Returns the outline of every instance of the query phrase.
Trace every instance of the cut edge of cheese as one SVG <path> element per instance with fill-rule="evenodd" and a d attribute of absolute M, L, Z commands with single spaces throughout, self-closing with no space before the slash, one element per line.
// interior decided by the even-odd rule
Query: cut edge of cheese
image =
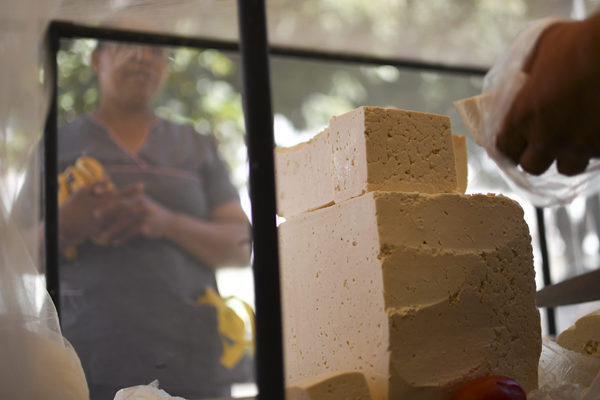
<path fill-rule="evenodd" d="M 457 110 L 467 129 L 477 144 L 484 147 L 483 140 L 483 120 L 482 118 L 484 103 L 489 100 L 489 94 L 482 94 L 455 101 L 454 105 Z"/>
<path fill-rule="evenodd" d="M 459 193 L 463 194 L 466 192 L 468 181 L 468 161 L 466 140 L 466 136 L 453 133 L 452 137 L 454 152 L 458 191 Z"/>
<path fill-rule="evenodd" d="M 371 396 L 365 376 L 361 373 L 357 371 L 331 371 L 319 375 L 302 379 L 291 384 L 286 390 L 286 400 L 339 400 L 343 399 L 364 400 L 371 400 Z"/>

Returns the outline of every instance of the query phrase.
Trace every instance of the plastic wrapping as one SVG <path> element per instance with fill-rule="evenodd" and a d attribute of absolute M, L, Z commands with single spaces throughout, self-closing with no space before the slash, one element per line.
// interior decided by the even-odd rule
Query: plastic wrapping
<path fill-rule="evenodd" d="M 83 400 L 88 398 L 88 391 L 82 367 L 75 352 L 61 335 L 56 311 L 45 289 L 39 273 L 40 260 L 39 179 L 38 147 L 49 97 L 48 85 L 44 85 L 41 70 L 43 63 L 43 32 L 57 1 L 40 2 L 29 0 L 3 1 L 0 7 L 0 58 L 4 61 L 0 76 L 0 191 L 3 195 L 0 205 L 0 397 L 8 399 L 49 400 Z M 23 181 L 27 171 L 32 174 L 20 191 L 29 194 L 29 198 L 19 201 L 18 182 Z"/>
<path fill-rule="evenodd" d="M 581 174 L 570 177 L 560 174 L 557 169 L 556 160 L 546 172 L 538 176 L 526 172 L 498 151 L 495 146 L 496 137 L 516 95 L 527 80 L 527 74 L 522 71 L 522 67 L 540 35 L 548 26 L 561 20 L 548 18 L 533 23 L 526 29 L 520 33 L 508 50 L 485 76 L 481 95 L 459 101 L 455 104 L 468 129 L 478 144 L 485 148 L 489 156 L 493 159 L 515 189 L 537 206 L 549 206 L 569 203 L 574 198 L 585 195 L 590 195 L 600 190 L 600 176 L 597 172 L 600 168 L 600 160 L 591 160 L 586 170 Z"/>
<path fill-rule="evenodd" d="M 186 400 L 180 397 L 173 397 L 163 390 L 159 389 L 159 382 L 156 380 L 147 385 L 143 385 L 126 388 L 120 390 L 115 394 L 114 400 L 160 400 L 164 399 L 175 400 Z"/>
<path fill-rule="evenodd" d="M 600 359 L 565 349 L 550 339 L 546 339 L 543 343 L 539 366 L 539 389 L 528 394 L 528 399 L 533 400 L 600 400 Z"/>

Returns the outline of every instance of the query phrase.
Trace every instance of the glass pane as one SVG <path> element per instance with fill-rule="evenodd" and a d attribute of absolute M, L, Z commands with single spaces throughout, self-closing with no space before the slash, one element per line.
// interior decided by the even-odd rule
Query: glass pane
<path fill-rule="evenodd" d="M 247 165 L 240 92 L 236 89 L 237 67 L 230 55 L 209 49 L 173 48 L 83 39 L 63 42 L 58 56 L 59 72 L 59 213 L 62 326 L 65 337 L 70 340 L 82 360 L 93 400 L 112 399 L 119 388 L 148 384 L 157 378 L 160 387 L 172 395 L 192 399 L 216 398 L 254 393 L 252 314 L 254 298 L 250 258 L 250 237 Z"/>

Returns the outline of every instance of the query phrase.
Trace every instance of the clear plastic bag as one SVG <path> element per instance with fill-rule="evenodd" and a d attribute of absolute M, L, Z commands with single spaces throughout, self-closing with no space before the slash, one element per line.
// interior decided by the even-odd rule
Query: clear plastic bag
<path fill-rule="evenodd" d="M 590 195 L 600 190 L 600 176 L 597 172 L 600 168 L 600 160 L 591 160 L 586 170 L 581 174 L 570 177 L 560 174 L 556 167 L 556 162 L 542 175 L 536 176 L 528 173 L 496 150 L 495 145 L 496 137 L 516 95 L 527 80 L 527 75 L 522 70 L 523 65 L 542 32 L 552 24 L 562 20 L 556 19 L 543 19 L 530 24 L 514 41 L 512 45 L 485 76 L 481 95 L 457 101 L 455 105 L 465 124 L 477 143 L 486 149 L 487 153 L 496 163 L 514 189 L 537 206 L 550 206 L 568 203 L 578 196 Z"/>
<path fill-rule="evenodd" d="M 568 350 L 562 347 L 550 339 L 546 339 L 543 343 L 538 372 L 539 378 L 539 389 L 528 393 L 528 399 L 533 400 L 600 400 L 600 359 Z"/>
<path fill-rule="evenodd" d="M 69 343 L 62 337 L 55 308 L 46 290 L 38 268 L 40 264 L 39 171 L 39 139 L 49 98 L 49 85 L 40 84 L 40 72 L 43 58 L 42 37 L 50 16 L 58 1 L 6 0 L 0 3 L 0 57 L 4 63 L 0 72 L 0 398 L 19 400 L 85 400 L 89 398 L 87 384 L 79 358 Z M 36 171 L 20 186 L 27 172 Z"/>

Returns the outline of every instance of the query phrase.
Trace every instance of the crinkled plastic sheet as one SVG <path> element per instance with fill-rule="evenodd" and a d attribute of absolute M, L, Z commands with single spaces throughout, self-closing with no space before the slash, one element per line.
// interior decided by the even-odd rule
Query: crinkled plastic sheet
<path fill-rule="evenodd" d="M 522 72 L 522 67 L 541 33 L 550 25 L 561 20 L 555 19 L 545 19 L 533 23 L 518 36 L 508 50 L 487 74 L 484 79 L 483 92 L 477 99 L 476 105 L 477 121 L 480 136 L 478 143 L 484 147 L 489 155 L 494 160 L 513 186 L 534 204 L 538 206 L 549 206 L 569 203 L 573 199 L 580 196 L 593 194 L 600 189 L 600 159 L 591 160 L 586 170 L 581 174 L 570 177 L 560 174 L 556 167 L 556 162 L 542 175 L 536 176 L 528 173 L 497 151 L 495 145 L 496 137 L 515 97 L 527 79 L 527 74 Z"/>
<path fill-rule="evenodd" d="M 600 359 L 568 350 L 563 348 L 550 339 L 546 339 L 543 343 L 539 366 L 539 389 L 528 394 L 528 400 L 600 400 Z"/>
<path fill-rule="evenodd" d="M 37 225 L 39 221 L 39 201 L 31 199 L 36 205 L 22 214 L 16 206 L 18 184 L 28 170 L 34 171 L 31 181 L 31 197 L 39 198 L 39 185 L 33 185 L 38 179 L 38 144 L 48 101 L 48 88 L 40 83 L 39 74 L 42 58 L 42 37 L 48 18 L 56 5 L 56 1 L 35 2 L 31 0 L 3 1 L 0 6 L 0 58 L 3 62 L 0 71 L 0 189 L 1 196 L 0 201 L 0 345 L 2 349 L 0 363 L 0 385 L 3 398 L 40 399 L 38 388 L 32 382 L 41 382 L 40 369 L 44 367 L 37 343 L 50 343 L 54 350 L 72 352 L 62 338 L 55 309 L 39 279 L 38 268 L 40 264 L 39 239 Z M 51 369 L 52 365 L 46 363 L 45 368 Z"/>

